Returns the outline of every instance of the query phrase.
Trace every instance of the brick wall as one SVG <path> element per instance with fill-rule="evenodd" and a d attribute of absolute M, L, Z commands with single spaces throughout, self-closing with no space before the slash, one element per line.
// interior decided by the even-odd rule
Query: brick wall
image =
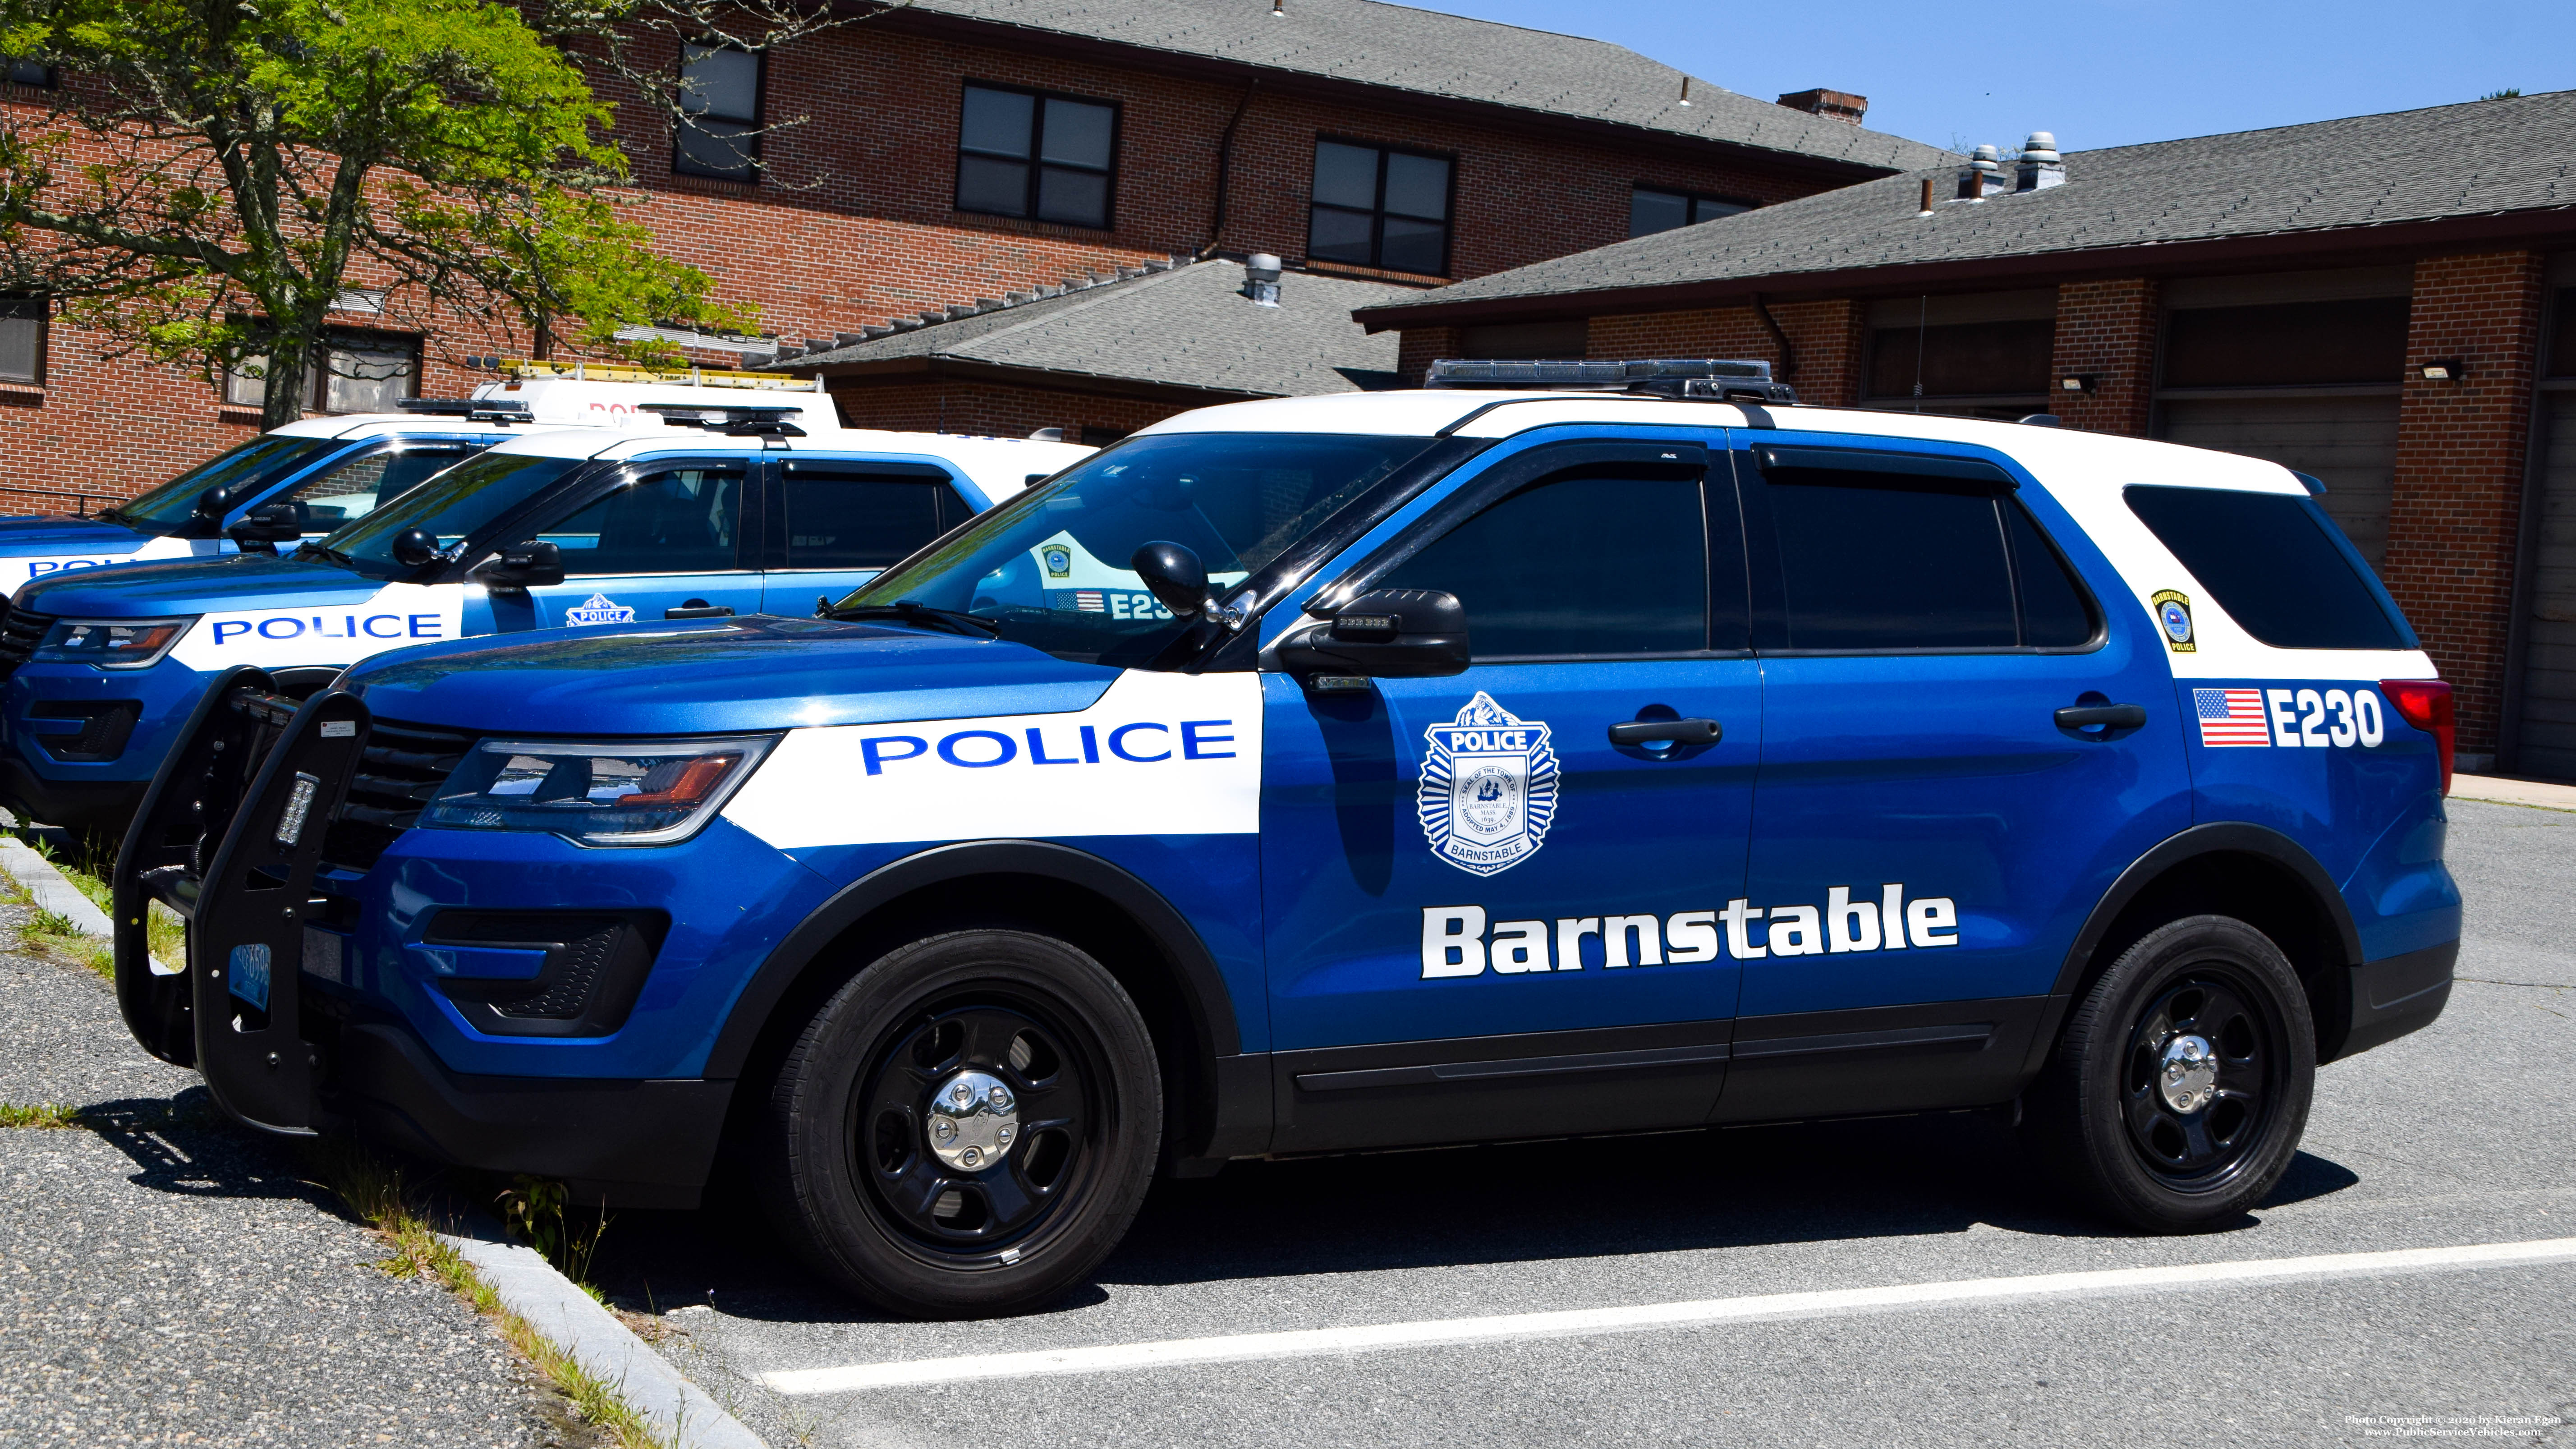
<path fill-rule="evenodd" d="M 2455 692 L 2459 716 L 2459 750 L 2490 755 L 2496 747 L 2508 661 L 2505 649 L 2543 293 L 2543 257 L 2529 251 L 2430 258 L 2416 264 L 2407 354 L 2409 369 L 2401 399 L 2388 552 L 2381 574 Z M 2463 380 L 2432 383 L 2421 378 L 2418 364 L 2439 357 L 2465 360 Z"/>
<path fill-rule="evenodd" d="M 1123 434 L 1201 404 L 1122 396 L 1090 394 L 997 383 L 922 379 L 880 383 L 840 380 L 830 389 L 845 424 L 849 427 L 1023 437 L 1044 426 L 1062 428 L 1065 441 L 1080 442 L 1085 429 L 1100 429 Z"/>
<path fill-rule="evenodd" d="M 1591 319 L 1586 353 L 1595 358 L 1707 357 L 1767 360 L 1773 364 L 1775 377 L 1794 384 L 1801 400 L 1811 404 L 1846 406 L 1858 401 L 1865 305 L 1851 299 L 1769 304 L 1769 311 L 1795 353 L 1795 370 L 1788 369 L 1778 342 L 1751 306 L 1646 314 L 1602 316 Z"/>
<path fill-rule="evenodd" d="M 2158 283 L 2148 278 L 2066 283 L 2059 287 L 2050 379 L 2071 375 L 2091 375 L 2096 381 L 2090 393 L 2051 392 L 2050 409 L 2066 427 L 2131 436 L 2145 436 L 2148 431 L 2159 312 Z"/>

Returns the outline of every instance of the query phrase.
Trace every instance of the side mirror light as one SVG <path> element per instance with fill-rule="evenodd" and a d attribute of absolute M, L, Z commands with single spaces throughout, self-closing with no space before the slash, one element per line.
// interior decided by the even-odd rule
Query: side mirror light
<path fill-rule="evenodd" d="M 274 502 L 251 509 L 240 522 L 227 529 L 225 533 L 246 551 L 274 552 L 274 544 L 296 540 L 302 536 L 301 509 L 293 502 Z"/>
<path fill-rule="evenodd" d="M 488 588 L 511 591 L 563 583 L 566 575 L 557 544 L 545 541 L 526 541 L 505 546 L 491 559 L 473 572 Z"/>
<path fill-rule="evenodd" d="M 1432 590 L 1377 589 L 1353 597 L 1316 622 L 1293 629 L 1274 649 L 1281 665 L 1310 684 L 1325 678 L 1431 678 L 1461 675 L 1471 662 L 1468 622 L 1461 602 L 1453 594 Z"/>

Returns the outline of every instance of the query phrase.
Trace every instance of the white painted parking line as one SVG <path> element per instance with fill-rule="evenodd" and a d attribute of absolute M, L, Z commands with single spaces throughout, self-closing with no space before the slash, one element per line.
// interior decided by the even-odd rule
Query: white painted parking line
<path fill-rule="evenodd" d="M 1188 1339 L 1046 1351 L 938 1358 L 765 1373 L 759 1380 L 781 1395 L 810 1395 L 973 1380 L 1160 1368 L 1180 1365 L 1328 1355 L 1478 1341 L 1614 1333 L 1774 1318 L 1888 1311 L 1967 1302 L 2099 1295 L 2278 1280 L 2334 1278 L 2576 1260 L 2576 1237 L 2524 1242 L 2036 1275 L 1689 1301 L 1638 1306 L 1492 1316 Z"/>

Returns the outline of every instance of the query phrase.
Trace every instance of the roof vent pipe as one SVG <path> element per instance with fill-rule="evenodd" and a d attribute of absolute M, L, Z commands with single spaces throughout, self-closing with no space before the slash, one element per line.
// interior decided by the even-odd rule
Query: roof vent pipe
<path fill-rule="evenodd" d="M 2066 179 L 2064 165 L 2051 132 L 2035 131 L 2025 141 L 2016 169 L 2015 193 L 2024 193 L 2063 185 Z"/>
<path fill-rule="evenodd" d="M 1282 267 L 1280 258 L 1274 254 L 1256 253 L 1248 257 L 1245 266 L 1246 281 L 1240 293 L 1259 306 L 1276 307 L 1280 305 L 1280 282 Z"/>
<path fill-rule="evenodd" d="M 1980 145 L 1975 148 L 1969 161 L 1959 168 L 1955 200 L 1980 202 L 2005 190 L 2005 179 L 1997 148 L 1992 145 Z"/>

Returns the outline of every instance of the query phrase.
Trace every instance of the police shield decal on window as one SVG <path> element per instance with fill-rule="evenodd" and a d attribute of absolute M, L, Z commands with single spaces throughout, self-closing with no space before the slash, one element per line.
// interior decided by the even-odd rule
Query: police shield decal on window
<path fill-rule="evenodd" d="M 1559 770 L 1546 723 L 1518 719 L 1480 690 L 1449 724 L 1432 725 L 1424 731 L 1429 745 L 1416 796 L 1420 819 L 1432 851 L 1451 864 L 1478 876 L 1495 875 L 1537 852 L 1555 815 Z"/>
<path fill-rule="evenodd" d="M 633 607 L 618 605 L 601 593 L 595 593 L 580 605 L 565 610 L 565 621 L 568 626 L 583 626 L 630 623 L 636 618 Z"/>

